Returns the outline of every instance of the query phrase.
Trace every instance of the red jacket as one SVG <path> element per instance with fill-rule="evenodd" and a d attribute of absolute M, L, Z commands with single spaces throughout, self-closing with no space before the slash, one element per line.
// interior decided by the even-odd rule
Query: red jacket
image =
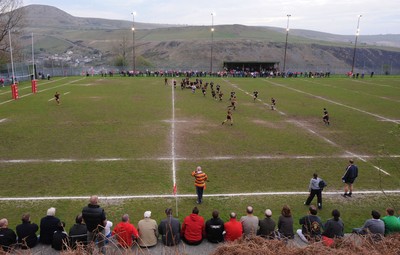
<path fill-rule="evenodd" d="M 119 243 L 122 247 L 126 248 L 131 247 L 133 243 L 133 239 L 136 239 L 139 235 L 137 230 L 134 226 L 134 225 L 129 222 L 119 222 L 115 227 L 112 233 L 112 235 L 116 235 Z"/>
<path fill-rule="evenodd" d="M 202 240 L 205 235 L 205 227 L 204 218 L 196 214 L 192 213 L 184 219 L 181 230 L 181 236 L 183 236 L 186 240 L 194 242 Z"/>
<path fill-rule="evenodd" d="M 233 241 L 237 239 L 241 238 L 243 232 L 243 228 L 241 222 L 237 221 L 236 218 L 231 218 L 230 221 L 225 223 L 224 226 L 226 232 L 225 236 L 225 240 L 228 241 Z"/>

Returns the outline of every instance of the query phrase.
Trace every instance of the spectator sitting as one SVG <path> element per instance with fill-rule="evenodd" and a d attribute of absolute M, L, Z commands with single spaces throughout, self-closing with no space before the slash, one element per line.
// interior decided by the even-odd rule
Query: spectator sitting
<path fill-rule="evenodd" d="M 286 238 L 293 239 L 294 237 L 293 222 L 293 218 L 292 216 L 290 207 L 288 205 L 284 205 L 281 211 L 281 214 L 278 220 L 278 233 L 281 238 Z"/>
<path fill-rule="evenodd" d="M 23 215 L 21 219 L 23 224 L 18 225 L 16 228 L 18 239 L 22 249 L 25 249 L 32 248 L 37 244 L 38 240 L 36 232 L 37 232 L 39 228 L 37 224 L 33 223 L 30 222 L 30 215 L 31 214 L 27 213 Z"/>
<path fill-rule="evenodd" d="M 246 237 L 255 236 L 257 233 L 259 221 L 258 217 L 253 215 L 253 208 L 252 206 L 248 206 L 246 209 L 247 215 L 241 217 L 240 222 L 242 223 L 244 236 Z"/>
<path fill-rule="evenodd" d="M 398 218 L 394 216 L 394 212 L 395 212 L 393 208 L 387 208 L 386 211 L 386 216 L 382 218 L 383 223 L 384 221 L 385 229 L 385 235 L 388 235 L 394 233 L 399 233 L 400 231 L 400 222 Z"/>
<path fill-rule="evenodd" d="M 67 247 L 69 247 L 68 241 L 68 235 L 65 231 L 65 223 L 63 222 L 59 222 L 57 228 L 57 229 L 53 234 L 52 244 L 52 248 L 59 251 L 64 250 L 66 250 Z"/>
<path fill-rule="evenodd" d="M 189 216 L 185 217 L 182 225 L 181 234 L 182 240 L 186 243 L 190 245 L 199 245 L 202 241 L 205 234 L 204 218 L 198 215 L 199 211 L 197 207 L 194 207 L 191 214 Z"/>
<path fill-rule="evenodd" d="M 116 225 L 112 233 L 112 234 L 116 236 L 119 244 L 121 247 L 126 248 L 131 247 L 133 244 L 133 240 L 137 239 L 139 235 L 137 230 L 134 226 L 134 225 L 129 222 L 129 216 L 128 214 L 124 214 L 121 219 L 121 222 Z"/>
<path fill-rule="evenodd" d="M 324 230 L 322 234 L 322 236 L 325 236 L 330 238 L 334 238 L 343 237 L 344 235 L 344 224 L 342 220 L 340 218 L 340 212 L 336 209 L 335 208 L 332 212 L 332 214 L 333 218 L 328 220 L 325 224 L 324 226 Z"/>
<path fill-rule="evenodd" d="M 40 234 L 39 241 L 40 243 L 49 245 L 52 244 L 54 232 L 57 231 L 60 221 L 57 217 L 55 217 L 56 210 L 53 206 L 47 210 L 47 216 L 46 216 L 41 219 L 40 226 Z"/>
<path fill-rule="evenodd" d="M 212 218 L 207 221 L 206 224 L 205 228 L 206 234 L 208 241 L 212 243 L 216 243 L 223 242 L 224 240 L 223 231 L 224 233 L 224 224 L 223 220 L 219 218 L 219 212 L 215 209 L 212 213 Z"/>
<path fill-rule="evenodd" d="M 237 239 L 241 238 L 243 233 L 243 228 L 242 224 L 238 221 L 237 221 L 235 212 L 231 212 L 230 215 L 230 220 L 224 224 L 225 234 L 225 241 L 234 241 Z"/>
<path fill-rule="evenodd" d="M 178 219 L 172 217 L 172 209 L 168 207 L 165 211 L 167 218 L 161 221 L 158 227 L 159 234 L 161 235 L 163 244 L 168 246 L 172 246 L 176 245 L 180 243 L 180 233 L 181 227 L 180 223 Z"/>
<path fill-rule="evenodd" d="M 153 219 L 151 219 L 151 211 L 147 211 L 145 212 L 144 213 L 144 218 L 139 221 L 138 224 L 138 229 L 139 237 L 138 242 L 140 247 L 152 247 L 156 245 L 157 245 L 159 233 L 158 234 L 158 229 L 157 222 Z"/>
<path fill-rule="evenodd" d="M 320 217 L 317 216 L 317 208 L 313 205 L 312 204 L 309 208 L 309 214 L 303 217 L 298 222 L 302 225 L 302 229 L 297 229 L 297 234 L 299 235 L 300 239 L 307 243 L 310 241 L 319 241 L 321 236 L 322 223 Z"/>
<path fill-rule="evenodd" d="M 112 233 L 111 234 L 111 229 L 113 225 L 113 223 L 111 221 L 107 220 L 104 228 L 105 236 L 106 240 L 105 238 L 105 244 L 109 243 L 108 242 L 108 239 L 111 237 Z"/>
<path fill-rule="evenodd" d="M 380 213 L 374 210 L 372 210 L 371 215 L 372 215 L 372 219 L 370 219 L 366 220 L 363 227 L 359 228 L 355 228 L 351 231 L 354 233 L 361 234 L 359 235 L 364 235 L 371 234 L 374 239 L 376 240 L 380 240 L 384 234 L 385 232 L 385 226 L 384 222 L 380 219 Z"/>
<path fill-rule="evenodd" d="M 257 232 L 257 235 L 269 239 L 274 239 L 275 237 L 275 229 L 276 225 L 275 221 L 271 218 L 272 216 L 272 211 L 269 209 L 268 208 L 265 212 L 265 217 L 264 219 L 259 221 L 259 228 Z"/>
<path fill-rule="evenodd" d="M 14 231 L 8 228 L 8 220 L 4 218 L 0 220 L 0 247 L 2 247 L 3 251 L 7 252 L 11 251 L 13 245 L 15 245 L 17 241 L 17 237 Z"/>
<path fill-rule="evenodd" d="M 70 228 L 69 232 L 70 242 L 72 246 L 73 250 L 74 249 L 76 248 L 78 244 L 86 245 L 87 243 L 87 228 L 85 224 L 83 222 L 82 214 L 78 214 L 80 215 L 77 215 L 75 221 L 76 223 Z"/>

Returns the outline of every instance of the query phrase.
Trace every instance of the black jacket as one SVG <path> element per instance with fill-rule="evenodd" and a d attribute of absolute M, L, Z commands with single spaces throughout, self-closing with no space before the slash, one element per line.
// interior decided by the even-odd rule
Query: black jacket
<path fill-rule="evenodd" d="M 85 207 L 84 207 L 82 211 L 82 216 L 86 224 L 87 228 L 88 231 L 93 232 L 94 230 L 101 231 L 104 229 L 104 223 L 106 219 L 106 215 L 104 209 L 103 209 L 98 205 L 87 204 L 89 205 Z"/>
<path fill-rule="evenodd" d="M 40 226 L 40 237 L 39 239 L 40 243 L 45 244 L 52 244 L 53 236 L 54 232 L 58 229 L 58 226 L 60 221 L 57 217 L 53 216 L 46 216 L 41 219 Z"/>
<path fill-rule="evenodd" d="M 23 222 L 23 223 L 19 225 L 16 227 L 16 231 L 18 238 L 20 244 L 23 249 L 31 248 L 35 246 L 36 245 L 38 240 L 36 232 L 37 232 L 39 228 L 37 224 L 28 222 Z"/>
<path fill-rule="evenodd" d="M 224 240 L 223 231 L 224 233 L 224 222 L 219 218 L 216 219 L 212 218 L 206 222 L 205 230 L 208 241 L 214 243 L 223 242 Z"/>

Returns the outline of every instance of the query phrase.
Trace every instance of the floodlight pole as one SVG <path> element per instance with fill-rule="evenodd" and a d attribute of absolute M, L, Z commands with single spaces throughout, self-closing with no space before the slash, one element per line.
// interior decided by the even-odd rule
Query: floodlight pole
<path fill-rule="evenodd" d="M 211 34 L 211 50 L 210 67 L 210 76 L 212 75 L 213 69 L 213 42 L 214 26 L 214 15 L 216 14 L 212 13 L 211 14 L 212 19 Z"/>
<path fill-rule="evenodd" d="M 289 14 L 287 14 L 287 21 L 286 36 L 285 46 L 284 55 L 283 73 L 286 77 L 285 70 L 286 72 L 286 62 L 287 46 L 288 39 L 289 27 L 289 18 L 292 16 Z"/>
<path fill-rule="evenodd" d="M 137 75 L 136 74 L 136 61 L 135 44 L 135 18 L 136 12 L 133 12 L 131 13 L 133 18 L 132 29 L 132 60 L 133 76 Z"/>
<path fill-rule="evenodd" d="M 36 80 L 35 64 L 34 53 L 34 42 L 33 33 L 31 34 L 32 36 L 32 65 L 33 65 L 32 69 L 33 73 L 33 80 Z"/>
<path fill-rule="evenodd" d="M 13 55 L 13 50 L 11 40 L 11 33 L 9 28 L 8 33 L 9 37 L 10 53 L 11 60 L 12 72 L 12 84 L 15 84 L 15 75 L 14 70 Z"/>
<path fill-rule="evenodd" d="M 358 16 L 357 28 L 354 47 L 353 57 L 352 66 L 351 72 L 353 75 L 354 71 L 355 59 L 356 55 L 356 51 L 357 43 L 359 34 L 359 30 L 360 18 L 363 16 L 361 15 Z"/>

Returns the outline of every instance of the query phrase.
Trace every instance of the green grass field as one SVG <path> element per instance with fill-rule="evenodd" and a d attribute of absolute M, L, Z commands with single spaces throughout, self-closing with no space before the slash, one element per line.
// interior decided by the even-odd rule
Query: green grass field
<path fill-rule="evenodd" d="M 210 88 L 204 97 L 199 89 L 194 94 L 188 89 L 181 90 L 178 85 L 176 89 L 164 85 L 164 78 L 92 77 L 56 78 L 50 81 L 39 81 L 38 93 L 32 96 L 29 82 L 19 85 L 20 100 L 12 101 L 10 87 L 0 88 L 0 178 L 2 186 L 0 190 L 0 218 L 7 217 L 12 228 L 19 224 L 21 215 L 26 212 L 31 212 L 33 221 L 38 222 L 50 206 L 57 207 L 57 216 L 66 222 L 68 230 L 90 195 L 95 194 L 105 198 L 100 201 L 112 221 L 118 222 L 122 213 L 129 213 L 134 224 L 141 219 L 144 211 L 151 210 L 155 219 L 160 220 L 166 207 L 178 208 L 180 219 L 189 214 L 195 203 L 193 179 L 189 174 L 200 164 L 210 178 L 204 195 L 209 195 L 199 207 L 201 215 L 208 219 L 213 209 L 218 209 L 225 221 L 232 210 L 244 216 L 246 205 L 253 205 L 257 216 L 262 217 L 265 208 L 271 208 L 276 221 L 283 204 L 292 206 L 297 229 L 297 219 L 304 215 L 308 209 L 303 205 L 312 173 L 317 172 L 328 184 L 324 197 L 324 208 L 319 212 L 324 222 L 329 218 L 331 210 L 336 208 L 341 211 L 347 231 L 360 226 L 370 215 L 371 208 L 382 212 L 389 206 L 399 210 L 400 184 L 400 77 L 386 76 L 376 78 L 354 79 L 339 77 L 319 79 L 203 78 L 203 82 L 213 82 L 221 85 L 224 96 L 222 102 L 211 99 Z M 359 168 L 359 177 L 355 185 L 355 191 L 364 192 L 348 199 L 341 197 L 343 187 L 341 177 L 350 158 L 354 159 Z M 230 91 L 236 91 L 238 106 L 233 115 L 234 126 L 220 124 L 225 119 Z M 329 110 L 331 126 L 325 126 L 322 121 L 322 110 L 325 106 Z M 271 111 L 269 105 L 271 96 L 277 99 L 277 111 Z M 61 95 L 61 104 L 57 105 L 53 97 L 57 90 Z M 174 180 L 177 185 L 178 197 L 172 197 Z M 253 102 L 252 93 L 259 90 L 259 100 Z M 119 196 L 143 196 L 122 199 L 112 198 Z M 5 200 L 8 198 L 32 198 L 28 200 Z M 398 192 L 378 193 L 367 193 L 382 190 Z"/>

